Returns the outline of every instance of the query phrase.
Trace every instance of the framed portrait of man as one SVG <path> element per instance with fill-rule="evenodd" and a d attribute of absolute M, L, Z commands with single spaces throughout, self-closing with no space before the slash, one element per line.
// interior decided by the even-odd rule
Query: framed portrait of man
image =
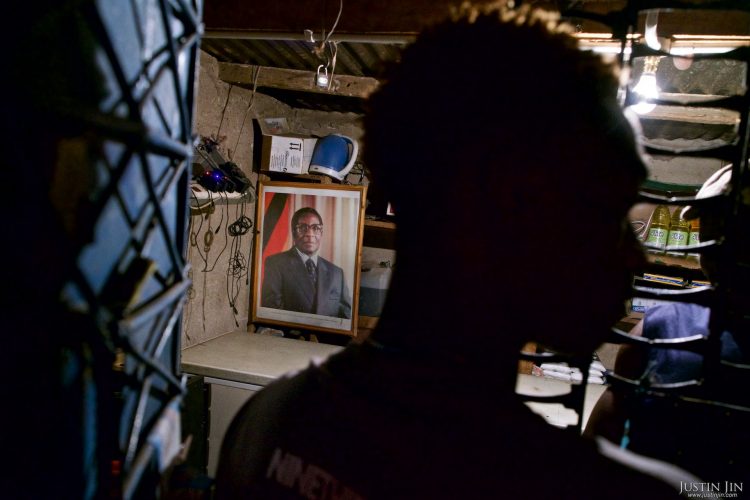
<path fill-rule="evenodd" d="M 358 186 L 280 182 L 260 182 L 256 218 L 258 229 L 256 235 L 253 268 L 252 322 L 262 324 L 274 324 L 349 335 L 356 335 L 360 261 L 366 187 Z"/>

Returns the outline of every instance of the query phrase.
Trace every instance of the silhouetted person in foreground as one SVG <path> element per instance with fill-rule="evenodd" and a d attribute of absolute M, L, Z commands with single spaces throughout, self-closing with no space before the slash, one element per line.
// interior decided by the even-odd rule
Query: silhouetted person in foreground
<path fill-rule="evenodd" d="M 517 13 L 464 6 L 452 20 L 427 30 L 403 53 L 402 62 L 389 73 L 386 84 L 371 98 L 366 123 L 365 163 L 388 194 L 396 213 L 398 262 L 382 317 L 371 337 L 292 377 L 281 379 L 251 399 L 238 415 L 225 437 L 217 479 L 217 498 L 566 498 L 668 498 L 680 491 L 676 471 L 648 462 L 645 468 L 659 475 L 672 475 L 674 488 L 632 469 L 638 458 L 601 446 L 552 426 L 526 408 L 515 393 L 519 350 L 528 340 L 565 353 L 591 353 L 606 337 L 609 327 L 621 316 L 631 283 L 631 271 L 644 258 L 625 218 L 645 173 L 632 131 L 616 102 L 617 81 L 610 68 L 595 55 L 579 51 L 564 27 L 546 15 L 523 10 Z"/>

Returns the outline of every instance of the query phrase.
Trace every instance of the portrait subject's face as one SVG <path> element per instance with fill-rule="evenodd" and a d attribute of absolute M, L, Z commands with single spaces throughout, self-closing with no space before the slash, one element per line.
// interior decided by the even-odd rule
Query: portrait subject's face
<path fill-rule="evenodd" d="M 294 246 L 306 255 L 311 255 L 318 251 L 322 234 L 322 221 L 313 214 L 306 214 L 298 220 L 296 225 L 293 230 Z"/>

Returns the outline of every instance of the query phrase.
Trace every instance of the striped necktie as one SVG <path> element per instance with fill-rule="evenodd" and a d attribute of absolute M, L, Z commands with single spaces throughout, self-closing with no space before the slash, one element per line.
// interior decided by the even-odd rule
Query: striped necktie
<path fill-rule="evenodd" d="M 316 285 L 317 279 L 317 275 L 316 268 L 315 264 L 311 258 L 306 261 L 306 265 L 307 271 L 313 285 L 314 286 Z"/>

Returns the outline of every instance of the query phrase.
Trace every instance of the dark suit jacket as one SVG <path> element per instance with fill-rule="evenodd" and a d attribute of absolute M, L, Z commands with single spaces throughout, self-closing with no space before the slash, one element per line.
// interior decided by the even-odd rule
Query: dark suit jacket
<path fill-rule="evenodd" d="M 294 247 L 289 250 L 266 257 L 263 283 L 261 293 L 261 306 L 278 309 L 351 319 L 351 298 L 345 282 L 343 270 L 339 267 L 319 256 L 317 267 L 318 277 L 317 298 L 315 302 L 313 285 L 309 277 L 305 265 Z"/>

